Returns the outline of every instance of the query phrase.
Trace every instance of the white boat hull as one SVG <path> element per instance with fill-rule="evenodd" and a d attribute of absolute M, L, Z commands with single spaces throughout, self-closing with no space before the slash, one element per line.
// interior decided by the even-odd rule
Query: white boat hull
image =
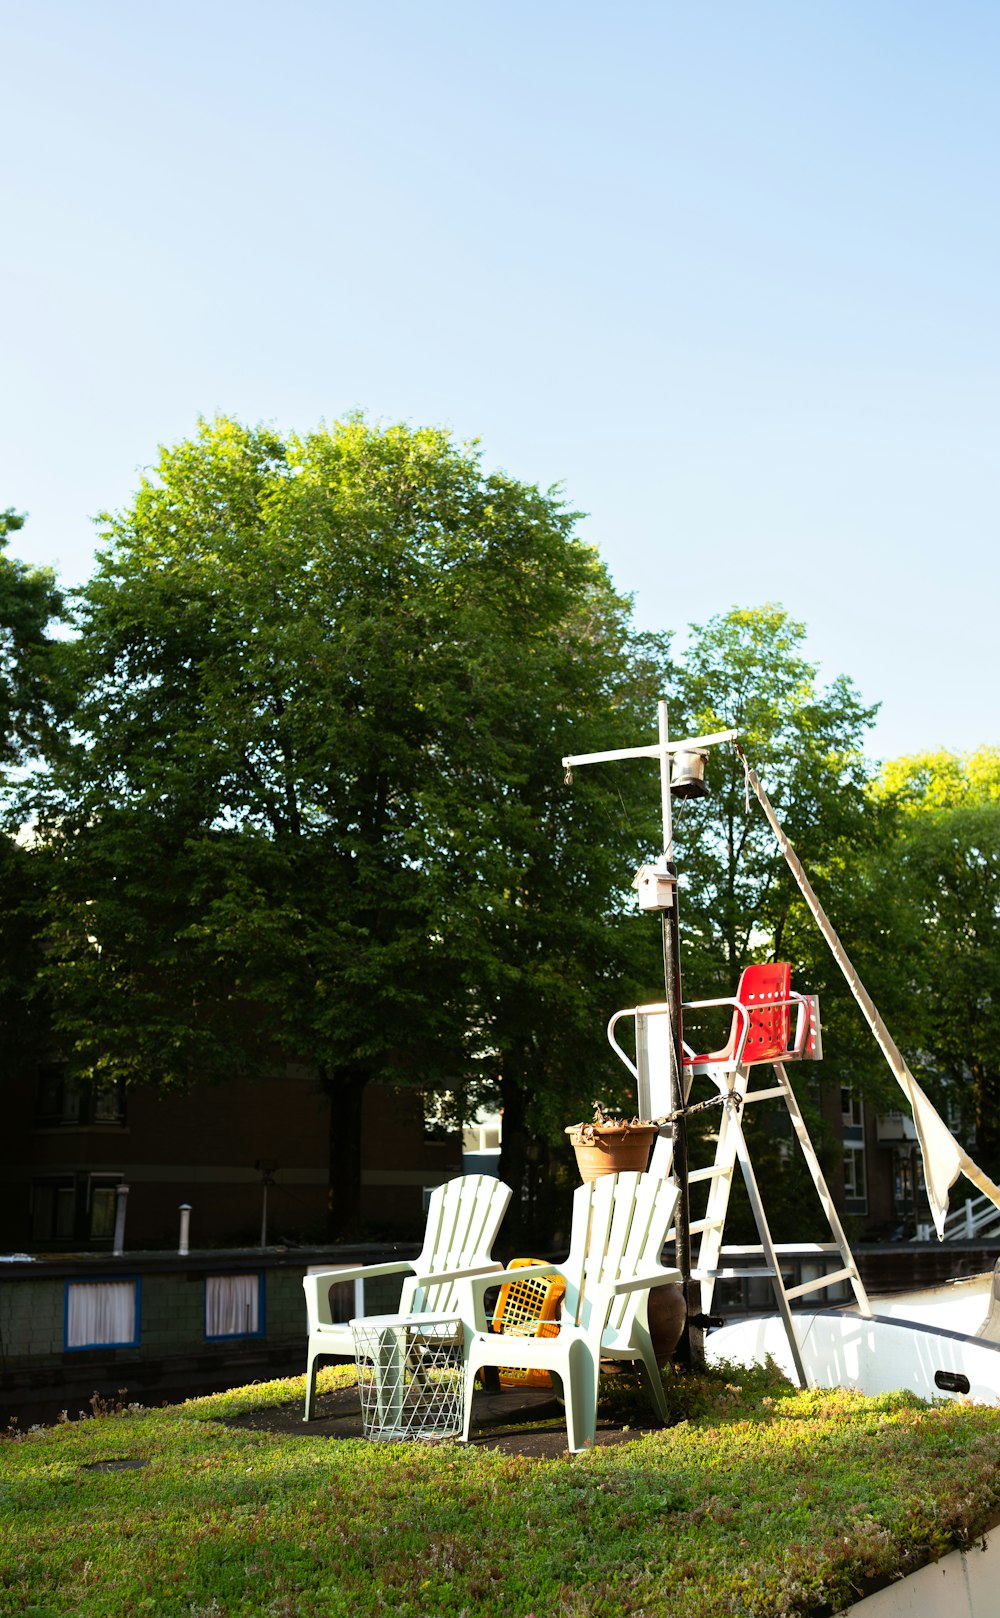
<path fill-rule="evenodd" d="M 944 1325 L 951 1311 L 935 1307 L 930 1293 L 925 1310 L 916 1294 L 909 1301 L 914 1317 L 923 1312 L 927 1318 L 904 1318 L 876 1312 L 871 1319 L 846 1311 L 796 1312 L 793 1317 L 800 1354 L 809 1387 L 849 1387 L 870 1395 L 907 1389 L 926 1399 L 964 1397 L 985 1403 L 1000 1403 L 1000 1344 Z M 737 1321 L 709 1334 L 705 1351 L 708 1362 L 729 1361 L 737 1364 L 762 1363 L 769 1355 L 792 1381 L 797 1381 L 791 1351 L 782 1321 L 777 1315 Z M 894 1310 L 907 1307 L 902 1299 L 892 1301 Z"/>
<path fill-rule="evenodd" d="M 851 1618 L 951 1618 L 997 1618 L 997 1586 L 1000 1579 L 1000 1533 L 994 1530 L 968 1550 L 954 1551 L 902 1579 L 898 1579 L 846 1609 Z"/>

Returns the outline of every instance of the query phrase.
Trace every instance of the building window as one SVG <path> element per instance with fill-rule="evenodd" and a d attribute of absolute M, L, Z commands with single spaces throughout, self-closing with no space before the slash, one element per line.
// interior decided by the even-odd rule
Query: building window
<path fill-rule="evenodd" d="M 352 1319 L 363 1317 L 365 1313 L 365 1284 L 363 1278 L 339 1281 L 333 1278 L 328 1287 L 329 1322 L 333 1324 L 346 1326 Z M 307 1274 L 335 1275 L 337 1266 L 324 1265 L 308 1266 Z"/>
<path fill-rule="evenodd" d="M 841 1099 L 843 1138 L 846 1145 L 862 1146 L 865 1138 L 863 1104 L 861 1098 L 848 1088 L 841 1088 Z"/>
<path fill-rule="evenodd" d="M 96 1124 L 123 1125 L 125 1121 L 125 1104 L 124 1085 L 119 1081 L 107 1080 L 99 1083 L 95 1081 L 88 1086 L 88 1097 L 90 1121 Z"/>
<path fill-rule="evenodd" d="M 205 1337 L 210 1339 L 263 1336 L 264 1331 L 263 1276 L 257 1273 L 247 1274 L 207 1276 L 205 1283 Z"/>
<path fill-rule="evenodd" d="M 122 1181 L 121 1174 L 112 1176 L 90 1175 L 88 1187 L 88 1234 L 91 1239 L 111 1239 L 114 1235 L 117 1199 L 116 1188 Z"/>
<path fill-rule="evenodd" d="M 916 1219 L 926 1192 L 922 1154 L 912 1147 L 894 1154 L 894 1201 L 897 1214 L 912 1219 Z"/>
<path fill-rule="evenodd" d="M 65 1345 L 67 1350 L 101 1347 L 134 1347 L 139 1343 L 139 1280 L 99 1280 L 84 1282 L 66 1282 Z"/>
<path fill-rule="evenodd" d="M 845 1146 L 843 1162 L 845 1209 L 850 1213 L 867 1213 L 867 1189 L 865 1169 L 865 1156 L 863 1148 Z"/>
<path fill-rule="evenodd" d="M 841 1092 L 841 1106 L 843 1123 L 848 1126 L 861 1126 L 863 1122 L 862 1105 L 859 1097 L 850 1088 L 842 1087 Z"/>
<path fill-rule="evenodd" d="M 31 1228 L 33 1241 L 68 1240 L 73 1238 L 75 1230 L 75 1185 L 72 1178 L 57 1179 L 43 1179 L 35 1181 L 32 1188 Z"/>
<path fill-rule="evenodd" d="M 111 1080 L 100 1082 L 82 1080 L 69 1074 L 64 1063 L 46 1063 L 39 1066 L 36 1105 L 36 1125 L 49 1128 L 58 1127 L 69 1128 L 100 1124 L 106 1127 L 123 1126 L 125 1122 L 125 1092 L 122 1082 Z"/>

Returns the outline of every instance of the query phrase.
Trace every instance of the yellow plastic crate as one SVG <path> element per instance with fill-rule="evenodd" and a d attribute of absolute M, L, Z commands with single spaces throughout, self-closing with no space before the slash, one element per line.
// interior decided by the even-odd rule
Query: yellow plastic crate
<path fill-rule="evenodd" d="M 560 1306 L 565 1290 L 565 1281 L 559 1276 L 541 1276 L 506 1283 L 501 1287 L 492 1320 L 492 1330 L 510 1335 L 551 1337 L 558 1335 Z M 552 1379 L 548 1371 L 508 1367 L 500 1367 L 499 1378 L 502 1387 L 552 1387 Z M 515 1268 L 544 1262 L 531 1258 L 512 1259 L 508 1267 Z"/>

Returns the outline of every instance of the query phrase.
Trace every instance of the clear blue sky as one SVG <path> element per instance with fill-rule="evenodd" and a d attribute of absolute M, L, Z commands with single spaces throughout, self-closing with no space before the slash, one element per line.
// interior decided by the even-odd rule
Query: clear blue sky
<path fill-rule="evenodd" d="M 488 461 L 532 482 L 561 482 L 644 627 L 682 629 L 729 607 L 778 600 L 809 625 L 809 648 L 827 678 L 844 671 L 882 708 L 873 754 L 998 743 L 998 427 L 1000 423 L 1000 5 L 972 0 L 715 0 L 715 4 L 486 0 L 291 0 L 277 7 L 250 0 L 2 0 L 3 247 L 0 311 L 0 501 L 31 513 L 10 552 L 53 564 L 72 583 L 90 572 L 96 511 L 124 504 L 159 445 L 191 434 L 198 416 L 224 413 L 302 431 L 359 407 L 376 419 L 442 424 L 483 442 Z"/>

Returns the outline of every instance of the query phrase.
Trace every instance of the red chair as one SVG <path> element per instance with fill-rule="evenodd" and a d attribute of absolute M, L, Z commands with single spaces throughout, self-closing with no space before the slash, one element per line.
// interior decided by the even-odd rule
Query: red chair
<path fill-rule="evenodd" d="M 821 1054 L 818 1003 L 816 997 L 793 993 L 790 989 L 790 964 L 777 962 L 749 966 L 742 972 L 736 996 L 684 1004 L 684 1011 L 730 1005 L 734 1008 L 729 1038 L 724 1048 L 698 1055 L 691 1046 L 684 1044 L 684 1066 L 693 1073 L 732 1069 L 757 1063 L 817 1058 Z M 797 1008 L 795 1039 L 791 1042 L 791 1009 Z"/>

